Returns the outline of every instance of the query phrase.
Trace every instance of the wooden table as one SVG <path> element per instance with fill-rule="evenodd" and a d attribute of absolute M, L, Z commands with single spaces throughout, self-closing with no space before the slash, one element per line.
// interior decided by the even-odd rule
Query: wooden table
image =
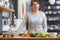
<path fill-rule="evenodd" d="M 44 37 L 46 38 L 38 37 L 15 37 L 11 38 L 0 38 L 0 40 L 60 40 L 60 37 Z"/>

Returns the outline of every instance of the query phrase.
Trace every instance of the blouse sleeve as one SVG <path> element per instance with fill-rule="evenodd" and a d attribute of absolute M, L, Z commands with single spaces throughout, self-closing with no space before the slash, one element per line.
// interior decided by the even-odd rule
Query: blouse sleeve
<path fill-rule="evenodd" d="M 45 13 L 44 13 L 43 17 L 44 15 L 43 22 L 43 29 L 46 33 L 47 31 L 47 19 Z"/>
<path fill-rule="evenodd" d="M 21 32 L 23 32 L 24 27 L 26 29 L 27 18 L 27 14 L 26 14 L 22 22 L 17 30 L 17 35 Z M 26 31 L 25 29 L 24 31 Z"/>
<path fill-rule="evenodd" d="M 27 21 L 27 13 L 24 18 L 21 26 L 24 27 L 26 25 Z"/>

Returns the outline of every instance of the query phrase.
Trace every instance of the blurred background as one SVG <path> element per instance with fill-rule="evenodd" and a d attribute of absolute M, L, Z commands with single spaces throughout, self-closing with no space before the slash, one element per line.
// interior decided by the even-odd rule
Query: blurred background
<path fill-rule="evenodd" d="M 31 10 L 30 3 L 31 0 L 0 0 L 0 4 L 1 2 L 0 6 L 1 5 L 5 7 L 10 8 L 15 10 L 15 12 L 11 12 L 1 11 L 0 9 L 0 32 L 7 31 L 11 30 L 14 31 L 18 30 L 19 27 L 22 22 L 24 17 L 27 11 L 28 12 Z M 60 30 L 60 0 L 39 0 L 40 6 L 39 10 L 44 11 L 47 17 L 48 31 L 49 32 L 59 32 Z M 28 27 L 25 28 L 28 29 Z M 28 25 L 27 24 L 27 26 L 28 26 Z M 21 30 L 21 27 L 20 28 Z"/>

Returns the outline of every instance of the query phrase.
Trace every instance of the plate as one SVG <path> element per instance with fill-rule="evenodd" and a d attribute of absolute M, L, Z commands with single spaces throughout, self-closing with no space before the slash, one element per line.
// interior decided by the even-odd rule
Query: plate
<path fill-rule="evenodd" d="M 51 5 L 55 4 L 55 0 L 49 0 L 49 2 Z"/>

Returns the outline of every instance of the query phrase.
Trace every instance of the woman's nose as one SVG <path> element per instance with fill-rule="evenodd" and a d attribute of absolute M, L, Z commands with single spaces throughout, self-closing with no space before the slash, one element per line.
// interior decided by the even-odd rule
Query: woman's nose
<path fill-rule="evenodd" d="M 37 5 L 34 6 L 37 7 Z"/>

